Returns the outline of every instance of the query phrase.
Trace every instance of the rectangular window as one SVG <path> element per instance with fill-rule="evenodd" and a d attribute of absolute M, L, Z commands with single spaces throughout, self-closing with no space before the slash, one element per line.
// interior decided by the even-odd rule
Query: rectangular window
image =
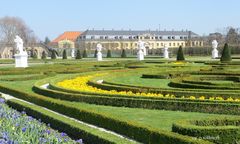
<path fill-rule="evenodd" d="M 171 46 L 171 43 L 169 43 L 169 46 Z"/>
<path fill-rule="evenodd" d="M 103 39 L 103 36 L 100 36 L 100 39 Z"/>
<path fill-rule="evenodd" d="M 95 39 L 95 37 L 93 36 L 91 36 L 91 39 Z"/>
<path fill-rule="evenodd" d="M 155 38 L 156 39 L 158 39 L 157 35 Z"/>

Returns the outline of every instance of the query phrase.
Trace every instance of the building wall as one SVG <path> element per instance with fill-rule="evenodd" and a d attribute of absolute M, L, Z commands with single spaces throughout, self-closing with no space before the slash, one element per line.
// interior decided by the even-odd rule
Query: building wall
<path fill-rule="evenodd" d="M 95 49 L 97 44 L 100 43 L 101 43 L 104 48 L 109 49 L 136 49 L 137 47 L 138 40 L 83 40 L 85 41 L 80 41 L 79 44 L 80 49 Z M 185 47 L 202 47 L 203 45 L 203 41 L 194 41 L 176 40 L 145 40 L 143 39 L 141 40 L 145 42 L 145 47 L 151 49 L 163 48 L 165 43 L 166 44 L 167 44 L 169 48 L 175 48 L 180 46 Z"/>

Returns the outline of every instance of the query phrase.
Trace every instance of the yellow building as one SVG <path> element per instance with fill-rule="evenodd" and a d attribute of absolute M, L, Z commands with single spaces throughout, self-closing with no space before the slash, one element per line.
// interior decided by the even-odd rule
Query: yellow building
<path fill-rule="evenodd" d="M 106 30 L 88 30 L 84 32 L 77 38 L 77 42 L 79 45 L 80 49 L 89 49 L 87 50 L 95 49 L 97 44 L 101 43 L 104 48 L 107 49 L 115 49 L 113 50 L 122 49 L 136 49 L 137 47 L 137 42 L 140 40 L 144 41 L 146 49 L 154 49 L 163 48 L 165 43 L 166 44 L 167 44 L 169 48 L 180 47 L 178 46 L 189 47 L 202 47 L 204 42 L 200 40 L 198 35 L 197 34 L 190 31 L 138 31 L 134 31 L 130 30 L 128 31 L 120 30 L 122 31 Z"/>
<path fill-rule="evenodd" d="M 52 47 L 61 48 L 73 48 L 78 47 L 76 43 L 75 43 L 78 36 L 80 36 L 81 32 L 72 31 L 69 31 L 65 32 L 52 41 L 50 44 Z"/>

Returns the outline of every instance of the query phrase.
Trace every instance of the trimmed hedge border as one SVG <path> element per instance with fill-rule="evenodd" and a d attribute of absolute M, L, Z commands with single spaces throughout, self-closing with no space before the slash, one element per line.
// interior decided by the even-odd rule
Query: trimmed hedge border
<path fill-rule="evenodd" d="M 60 116 L 52 112 L 47 111 L 42 108 L 38 106 L 36 106 L 23 102 L 16 100 L 9 100 L 8 99 L 7 104 L 13 108 L 19 111 L 24 111 L 29 115 L 33 116 L 34 118 L 41 119 L 41 121 L 45 122 L 46 123 L 50 123 L 52 128 L 62 131 L 66 132 L 69 136 L 75 139 L 83 138 L 84 143 L 92 143 L 111 144 L 116 143 L 116 141 L 109 139 L 109 136 L 106 136 L 102 137 L 97 135 L 97 133 L 90 129 L 94 129 L 82 124 L 78 123 L 73 120 Z M 127 143 L 131 143 L 132 142 L 126 140 L 123 142 Z M 101 133 L 103 133 L 102 130 Z"/>
<path fill-rule="evenodd" d="M 122 106 L 127 107 L 137 108 L 158 109 L 173 110 L 177 110 L 195 112 L 215 113 L 220 114 L 227 114 L 240 115 L 240 104 L 234 103 L 227 103 L 229 102 L 222 103 L 218 101 L 213 102 L 207 101 L 209 102 L 198 101 L 188 100 L 166 99 L 152 99 L 130 98 L 130 96 L 125 98 L 121 97 L 102 96 L 98 96 L 79 94 L 68 93 L 49 89 L 45 89 L 40 87 L 41 83 L 39 82 L 37 87 L 36 83 L 33 89 L 36 93 L 57 99 L 59 99 L 71 101 L 77 101 L 84 102 L 92 104 L 106 105 L 122 107 Z M 44 81 L 42 81 L 43 85 Z"/>
<path fill-rule="evenodd" d="M 220 119 L 209 119 L 185 121 L 181 121 L 174 123 L 172 127 L 172 131 L 175 132 L 185 135 L 193 136 L 199 138 L 206 139 L 215 143 L 222 143 L 220 144 L 229 143 L 239 143 L 240 141 L 240 118 L 222 118 Z"/>
<path fill-rule="evenodd" d="M 95 125 L 114 131 L 118 133 L 129 137 L 143 143 L 156 144 L 162 144 L 160 143 L 169 144 L 177 143 L 180 144 L 207 144 L 211 142 L 207 141 L 206 141 L 187 136 L 185 136 L 175 133 L 162 130 L 157 130 L 149 128 L 143 127 L 134 123 L 127 121 L 121 121 L 119 120 L 98 112 L 92 111 L 83 110 L 67 104 L 63 101 L 56 100 L 38 95 L 34 94 L 28 94 L 24 92 L 16 90 L 0 85 L 0 88 L 2 92 L 6 93 L 36 104 L 45 107 L 63 114 L 89 123 Z"/>

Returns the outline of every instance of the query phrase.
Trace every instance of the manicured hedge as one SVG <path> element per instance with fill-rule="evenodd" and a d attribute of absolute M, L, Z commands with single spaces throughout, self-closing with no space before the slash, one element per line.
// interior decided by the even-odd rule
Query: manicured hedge
<path fill-rule="evenodd" d="M 209 119 L 201 120 L 181 121 L 173 124 L 172 129 L 173 132 L 176 132 L 185 135 L 193 136 L 211 141 L 215 143 L 219 143 L 223 144 L 228 143 L 238 143 L 240 140 L 240 118 L 223 118 L 219 119 Z"/>
<path fill-rule="evenodd" d="M 114 139 L 109 139 L 109 137 L 113 137 L 109 134 L 103 136 L 98 134 L 100 133 L 104 133 L 101 131 L 97 132 L 94 129 L 79 123 L 75 122 L 75 121 L 56 114 L 52 112 L 50 112 L 38 106 L 36 106 L 23 102 L 16 100 L 8 100 L 7 103 L 9 105 L 15 109 L 19 111 L 25 111 L 27 114 L 32 116 L 37 119 L 42 119 L 40 120 L 46 123 L 50 123 L 52 128 L 56 129 L 60 131 L 65 132 L 71 137 L 75 139 L 83 139 L 84 143 L 96 143 L 107 144 L 116 143 L 119 141 L 114 141 Z M 130 143 L 132 142 L 125 140 L 121 140 L 126 143 Z"/>
<path fill-rule="evenodd" d="M 34 91 L 40 94 L 50 97 L 63 100 L 74 101 L 86 102 L 92 104 L 108 105 L 115 106 L 121 106 L 128 107 L 141 108 L 156 109 L 177 110 L 185 111 L 198 112 L 215 113 L 240 115 L 240 104 L 238 103 L 215 101 L 186 100 L 170 99 L 165 98 L 159 99 L 147 99 L 126 97 L 99 96 L 69 93 L 52 90 L 40 88 L 40 87 L 35 85 L 34 87 Z"/>
<path fill-rule="evenodd" d="M 176 97 L 189 96 L 193 96 L 197 97 L 204 96 L 207 98 L 215 96 L 221 96 L 224 98 L 232 97 L 233 98 L 240 98 L 240 94 L 238 91 L 234 90 L 231 91 L 227 90 L 221 90 L 220 92 L 216 90 L 197 89 L 197 87 L 195 87 L 192 85 L 191 84 L 184 86 L 184 89 L 179 89 L 178 87 L 182 87 L 183 84 L 179 81 L 173 81 L 169 83 L 169 86 L 173 87 L 177 87 L 178 88 L 160 88 L 144 87 L 140 86 L 122 85 L 116 85 L 118 84 L 113 85 L 112 83 L 105 83 L 99 84 L 93 81 L 89 81 L 88 84 L 89 85 L 102 89 L 107 90 L 126 91 L 139 92 L 145 92 L 156 93 L 160 93 L 164 95 L 171 94 L 175 95 Z"/>
<path fill-rule="evenodd" d="M 210 142 L 192 138 L 193 137 L 184 136 L 174 133 L 162 130 L 157 130 L 143 127 L 134 123 L 127 121 L 122 121 L 107 115 L 98 112 L 77 108 L 73 105 L 70 105 L 70 104 L 63 101 L 56 100 L 38 95 L 33 94 L 29 94 L 24 92 L 8 88 L 0 85 L 0 89 L 1 91 L 25 100 L 50 109 L 55 111 L 66 115 L 80 120 L 85 122 L 99 126 L 116 132 L 143 143 L 158 144 L 171 144 L 175 143 L 182 144 L 205 144 L 210 143 Z"/>

